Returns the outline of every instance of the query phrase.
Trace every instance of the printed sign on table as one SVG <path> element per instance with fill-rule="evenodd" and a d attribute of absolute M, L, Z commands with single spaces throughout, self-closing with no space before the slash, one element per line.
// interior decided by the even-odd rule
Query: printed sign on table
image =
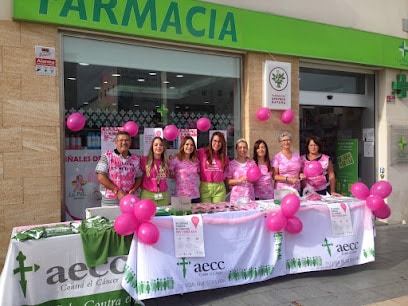
<path fill-rule="evenodd" d="M 204 243 L 203 230 L 203 223 L 202 216 L 199 214 L 195 215 L 179 216 L 174 216 L 173 219 L 174 236 L 175 244 L 175 255 L 177 258 L 188 257 L 205 257 Z"/>
<path fill-rule="evenodd" d="M 354 234 L 353 231 L 349 206 L 345 203 L 333 203 L 328 205 L 328 207 L 330 212 L 330 216 L 332 228 L 332 236 L 335 237 L 351 236 Z"/>

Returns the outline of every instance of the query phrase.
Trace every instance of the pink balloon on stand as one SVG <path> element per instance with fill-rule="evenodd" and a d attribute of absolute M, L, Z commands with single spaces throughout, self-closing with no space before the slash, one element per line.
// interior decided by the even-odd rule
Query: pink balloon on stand
<path fill-rule="evenodd" d="M 252 182 L 254 182 L 258 181 L 261 176 L 262 175 L 260 170 L 258 166 L 251 166 L 251 167 L 247 169 L 247 171 L 246 175 L 248 180 Z"/>
<path fill-rule="evenodd" d="M 136 204 L 140 199 L 136 196 L 132 194 L 127 194 L 120 199 L 119 203 L 119 207 L 122 213 L 128 213 L 133 214 L 134 212 L 134 208 Z"/>
<path fill-rule="evenodd" d="M 137 234 L 139 241 L 147 245 L 152 245 L 156 243 L 159 239 L 160 233 L 157 227 L 153 224 L 149 222 L 144 222 L 139 226 Z"/>
<path fill-rule="evenodd" d="M 306 163 L 303 171 L 304 175 L 308 178 L 311 177 L 315 177 L 322 174 L 323 173 L 323 169 L 321 163 L 317 161 L 310 161 Z"/>
<path fill-rule="evenodd" d="M 377 195 L 369 195 L 366 199 L 366 204 L 369 209 L 373 211 L 376 211 L 382 209 L 385 204 L 384 199 L 381 197 Z"/>
<path fill-rule="evenodd" d="M 145 222 L 149 221 L 155 216 L 156 212 L 156 206 L 154 202 L 152 200 L 148 199 L 144 199 L 137 202 L 134 207 L 134 214 L 137 219 L 141 222 Z"/>
<path fill-rule="evenodd" d="M 257 119 L 261 121 L 265 121 L 269 119 L 271 115 L 271 112 L 269 108 L 266 107 L 262 107 L 258 109 L 256 115 Z"/>
<path fill-rule="evenodd" d="M 391 214 L 391 210 L 388 204 L 385 204 L 383 207 L 375 211 L 373 211 L 373 213 L 377 218 L 382 219 L 387 219 Z"/>
<path fill-rule="evenodd" d="M 204 117 L 197 120 L 197 129 L 201 131 L 201 132 L 205 132 L 209 130 L 211 126 L 211 123 L 210 119 Z"/>
<path fill-rule="evenodd" d="M 303 228 L 303 226 L 302 222 L 298 217 L 294 216 L 287 219 L 287 223 L 285 227 L 285 229 L 288 233 L 293 234 L 297 234 L 301 232 Z"/>
<path fill-rule="evenodd" d="M 84 115 L 81 113 L 77 112 L 72 114 L 67 118 L 67 119 L 66 123 L 68 128 L 72 131 L 76 132 L 82 130 L 84 127 L 86 123 L 86 121 Z"/>
<path fill-rule="evenodd" d="M 281 203 L 281 211 L 284 216 L 288 218 L 293 217 L 299 209 L 300 207 L 300 201 L 299 197 L 294 194 L 287 194 L 282 198 Z"/>
<path fill-rule="evenodd" d="M 392 186 L 388 181 L 382 180 L 384 181 L 379 181 L 373 184 L 371 188 L 370 189 L 370 194 L 373 195 L 377 195 L 383 198 L 384 199 L 388 197 L 391 194 L 392 190 Z"/>
<path fill-rule="evenodd" d="M 357 183 L 353 183 L 350 190 L 353 196 L 361 200 L 365 200 L 370 194 L 370 190 L 369 189 L 365 184 L 360 182 L 355 182 Z"/>
<path fill-rule="evenodd" d="M 128 132 L 132 138 L 133 137 L 136 136 L 139 130 L 139 128 L 136 122 L 132 121 L 127 121 L 123 126 L 123 130 Z"/>
<path fill-rule="evenodd" d="M 164 138 L 169 141 L 172 141 L 176 139 L 178 135 L 178 130 L 176 126 L 174 125 L 169 125 L 164 128 L 163 133 Z"/>
<path fill-rule="evenodd" d="M 287 218 L 280 212 L 276 213 L 273 213 L 267 216 L 266 221 L 266 225 L 268 229 L 269 230 L 273 232 L 278 232 L 282 231 L 285 227 L 287 223 Z"/>
<path fill-rule="evenodd" d="M 292 110 L 291 109 L 287 109 L 289 110 L 285 110 L 282 114 L 281 117 L 281 121 L 285 124 L 289 124 L 293 121 L 294 117 L 294 114 Z"/>
<path fill-rule="evenodd" d="M 138 229 L 138 222 L 136 218 L 133 214 L 126 213 L 122 214 L 121 214 L 115 219 L 114 224 L 114 228 L 116 232 L 120 235 L 125 236 L 132 234 Z"/>

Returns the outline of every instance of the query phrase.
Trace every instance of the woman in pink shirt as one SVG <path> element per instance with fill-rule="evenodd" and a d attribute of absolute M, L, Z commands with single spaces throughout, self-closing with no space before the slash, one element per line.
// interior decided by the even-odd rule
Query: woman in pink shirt
<path fill-rule="evenodd" d="M 143 176 L 141 188 L 141 199 L 152 199 L 156 204 L 156 206 L 167 206 L 169 203 L 168 186 L 166 180 L 170 173 L 169 168 L 169 163 L 166 149 L 164 141 L 161 137 L 155 137 L 152 141 L 148 155 L 141 158 L 141 167 L 143 172 Z"/>
<path fill-rule="evenodd" d="M 272 164 L 270 158 L 268 146 L 264 140 L 260 139 L 255 142 L 253 152 L 253 158 L 255 162 L 258 166 L 261 171 L 261 176 L 259 180 L 254 183 L 255 199 L 265 200 L 274 198 L 273 181 L 273 169 Z"/>
<path fill-rule="evenodd" d="M 304 179 L 304 175 L 301 173 L 302 165 L 299 153 L 291 151 L 292 134 L 288 132 L 283 132 L 279 135 L 278 140 L 281 146 L 281 152 L 277 153 L 274 157 L 272 162 L 274 174 L 275 186 L 276 189 L 283 189 L 286 187 L 291 187 L 295 189 L 300 193 L 301 187 L 300 181 Z"/>
<path fill-rule="evenodd" d="M 225 172 L 226 180 L 227 185 L 231 188 L 230 199 L 230 203 L 244 204 L 249 202 L 255 200 L 254 187 L 252 182 L 248 181 L 247 176 L 247 172 L 249 168 L 256 165 L 253 159 L 248 158 L 248 144 L 245 139 L 241 138 L 236 143 L 235 148 L 237 153 L 237 157 L 229 163 L 227 167 Z"/>
<path fill-rule="evenodd" d="M 229 160 L 226 153 L 227 149 L 225 138 L 223 132 L 214 132 L 211 138 L 210 143 L 207 147 L 201 148 L 197 151 L 200 164 L 200 197 L 202 202 L 207 203 L 225 202 L 226 196 L 226 189 L 224 181 L 225 177 L 224 172 Z"/>
<path fill-rule="evenodd" d="M 192 203 L 200 203 L 200 199 L 199 186 L 200 180 L 199 176 L 200 166 L 197 156 L 197 151 L 194 139 L 190 136 L 185 136 L 182 140 L 177 154 L 173 155 L 170 159 L 170 163 L 169 168 L 175 180 L 175 196 L 179 197 L 181 196 L 186 197 L 190 197 Z"/>

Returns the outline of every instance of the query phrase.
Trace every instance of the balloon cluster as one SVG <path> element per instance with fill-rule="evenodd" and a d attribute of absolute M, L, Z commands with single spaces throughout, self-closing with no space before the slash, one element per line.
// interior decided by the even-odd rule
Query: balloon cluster
<path fill-rule="evenodd" d="M 359 182 L 354 183 L 351 187 L 351 192 L 353 196 L 361 200 L 365 200 L 368 208 L 372 210 L 373 214 L 378 218 L 385 219 L 389 217 L 391 213 L 391 210 L 388 204 L 385 203 L 384 199 L 390 195 L 392 191 L 392 185 L 388 181 L 382 180 L 374 183 L 370 189 L 363 183 Z"/>
<path fill-rule="evenodd" d="M 271 110 L 269 108 L 265 107 L 261 107 L 257 110 L 256 115 L 257 119 L 260 121 L 266 121 L 270 118 L 271 114 Z M 290 109 L 286 109 L 288 110 L 283 111 L 281 115 L 281 119 L 282 123 L 286 124 L 290 124 L 294 119 L 294 112 Z"/>
<path fill-rule="evenodd" d="M 121 213 L 114 221 L 114 230 L 120 235 L 125 236 L 136 233 L 139 241 L 147 245 L 154 245 L 159 239 L 160 234 L 158 228 L 150 220 L 156 215 L 156 207 L 154 202 L 149 199 L 140 200 L 136 195 L 128 194 L 121 198 L 119 205 Z"/>
<path fill-rule="evenodd" d="M 281 203 L 280 211 L 271 214 L 267 216 L 266 221 L 266 225 L 269 230 L 273 232 L 279 232 L 285 229 L 288 233 L 292 234 L 296 234 L 301 232 L 303 228 L 302 221 L 294 214 L 299 210 L 300 206 L 300 201 L 299 197 L 294 194 L 287 194 L 282 198 Z"/>

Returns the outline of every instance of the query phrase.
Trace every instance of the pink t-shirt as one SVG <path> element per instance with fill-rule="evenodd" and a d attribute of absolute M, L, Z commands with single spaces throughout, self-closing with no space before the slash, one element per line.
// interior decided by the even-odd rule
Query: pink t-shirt
<path fill-rule="evenodd" d="M 212 155 L 214 158 L 211 164 L 209 164 L 206 158 L 205 147 L 197 150 L 199 160 L 200 164 L 200 178 L 201 182 L 223 182 L 225 178 L 224 171 L 224 167 L 223 169 L 222 164 L 217 154 Z M 226 167 L 229 161 L 228 156 L 226 156 Z"/>
<path fill-rule="evenodd" d="M 276 174 L 289 177 L 298 178 L 301 171 L 302 164 L 299 153 L 293 152 L 290 160 L 285 157 L 281 151 L 274 156 L 272 163 L 272 166 L 279 169 L 279 173 L 274 173 Z M 300 183 L 294 184 L 283 182 L 275 182 L 275 189 L 284 189 L 285 186 L 294 188 L 299 191 L 301 187 Z"/>
<path fill-rule="evenodd" d="M 155 167 L 152 167 L 149 178 L 148 176 L 147 178 L 146 169 L 147 157 L 145 156 L 141 158 L 141 166 L 143 173 L 143 177 L 142 184 L 141 188 L 151 192 L 159 192 L 163 191 L 163 192 L 168 190 L 168 187 L 166 179 L 166 175 L 164 171 L 160 165 L 162 160 L 158 159 L 154 159 L 155 164 Z"/>
<path fill-rule="evenodd" d="M 235 203 L 246 203 L 250 201 L 255 199 L 254 189 L 253 182 L 245 181 L 233 186 L 232 187 L 230 197 L 230 202 Z M 247 170 L 251 167 L 256 165 L 255 161 L 248 158 L 245 163 L 240 163 L 234 159 L 228 165 L 226 169 L 225 174 L 226 178 L 237 179 L 247 175 Z"/>
<path fill-rule="evenodd" d="M 322 175 L 320 175 L 313 177 L 309 177 L 307 178 L 303 181 L 305 189 L 307 186 L 311 186 L 315 191 L 319 191 L 326 190 L 328 183 L 326 178 L 328 166 L 329 166 L 330 158 L 328 155 L 323 154 L 318 158 L 314 160 L 317 161 L 322 165 L 323 172 Z M 302 164 L 302 169 L 306 166 L 308 162 L 311 162 L 307 159 L 307 155 L 303 155 L 301 156 Z"/>
<path fill-rule="evenodd" d="M 181 161 L 175 156 L 170 159 L 169 168 L 173 173 L 175 178 L 175 196 L 182 196 L 189 197 L 193 199 L 200 198 L 199 187 L 200 180 L 199 176 L 200 166 L 198 159 L 195 162 L 183 160 Z"/>
<path fill-rule="evenodd" d="M 264 200 L 269 199 L 273 199 L 274 197 L 273 185 L 272 180 L 272 169 L 269 173 L 267 165 L 258 165 L 258 166 L 261 171 L 261 176 L 259 180 L 254 183 L 254 186 L 255 198 Z"/>

